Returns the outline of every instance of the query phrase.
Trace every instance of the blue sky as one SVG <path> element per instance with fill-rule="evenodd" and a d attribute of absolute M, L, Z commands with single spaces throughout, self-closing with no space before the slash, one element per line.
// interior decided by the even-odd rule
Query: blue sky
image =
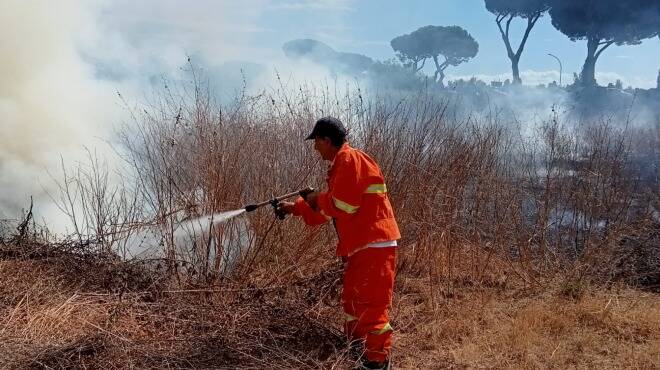
<path fill-rule="evenodd" d="M 290 38 L 305 37 L 319 39 L 340 50 L 362 53 L 377 59 L 386 59 L 394 56 L 388 40 L 426 25 L 458 25 L 468 30 L 480 45 L 480 51 L 475 59 L 448 72 L 454 75 L 497 75 L 510 72 L 510 65 L 492 14 L 487 11 L 482 0 L 417 0 L 401 1 L 379 0 L 337 2 L 339 7 L 326 9 L 327 19 L 312 7 L 300 7 L 293 9 L 268 11 L 263 14 L 265 28 L 273 30 L 267 37 L 278 44 Z M 521 70 L 548 71 L 558 70 L 558 63 L 546 53 L 553 53 L 563 61 L 565 82 L 572 80 L 572 72 L 579 72 L 586 53 L 586 41 L 572 42 L 552 26 L 547 14 L 539 21 L 531 34 L 520 64 Z M 620 75 L 630 82 L 643 85 L 654 84 L 660 65 L 660 41 L 655 37 L 635 46 L 613 46 L 601 56 L 597 67 L 600 74 Z M 514 39 L 518 41 L 524 29 L 523 20 L 513 24 Z"/>
<path fill-rule="evenodd" d="M 283 57 L 281 47 L 284 42 L 297 38 L 312 38 L 325 42 L 337 50 L 361 53 L 381 60 L 395 57 L 389 43 L 392 38 L 426 25 L 458 25 L 468 30 L 481 46 L 476 59 L 446 71 L 449 78 L 477 76 L 486 80 L 507 78 L 510 74 L 510 65 L 493 16 L 485 8 L 483 0 L 413 0 L 403 1 L 381 0 L 227 0 L 223 1 L 203 0 L 192 1 L 172 0 L 115 0 L 101 2 L 96 11 L 98 22 L 96 45 L 103 44 L 103 48 L 93 47 L 86 49 L 86 54 L 92 58 L 126 71 L 144 71 L 159 65 L 175 66 L 184 54 L 202 55 L 207 62 L 219 64 L 230 60 L 247 61 L 268 64 Z M 558 79 L 558 64 L 548 53 L 556 54 L 563 62 L 564 82 L 572 82 L 572 72 L 579 72 L 586 52 L 585 41 L 572 42 L 551 25 L 547 15 L 538 22 L 532 33 L 520 63 L 524 83 L 533 84 Z M 621 78 L 627 86 L 654 87 L 660 63 L 660 41 L 655 37 L 635 46 L 613 46 L 602 55 L 597 66 L 597 77 L 601 84 Z M 523 32 L 523 20 L 517 20 L 512 27 L 515 43 Z"/>

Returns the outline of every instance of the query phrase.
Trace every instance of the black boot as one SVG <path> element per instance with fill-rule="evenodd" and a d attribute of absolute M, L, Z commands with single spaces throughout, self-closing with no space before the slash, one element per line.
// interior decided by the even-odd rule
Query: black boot
<path fill-rule="evenodd" d="M 362 364 L 362 368 L 365 369 L 389 370 L 390 368 L 389 361 L 379 362 L 374 361 L 370 361 L 365 359 Z"/>

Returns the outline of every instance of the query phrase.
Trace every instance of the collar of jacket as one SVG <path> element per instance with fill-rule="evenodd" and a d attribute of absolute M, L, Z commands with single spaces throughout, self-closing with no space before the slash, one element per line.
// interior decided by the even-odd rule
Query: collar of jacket
<path fill-rule="evenodd" d="M 335 164 L 335 162 L 338 156 L 340 156 L 340 154 L 344 153 L 350 150 L 351 148 L 347 142 L 345 143 L 344 143 L 335 156 L 329 166 L 328 171 L 330 172 L 333 168 Z"/>

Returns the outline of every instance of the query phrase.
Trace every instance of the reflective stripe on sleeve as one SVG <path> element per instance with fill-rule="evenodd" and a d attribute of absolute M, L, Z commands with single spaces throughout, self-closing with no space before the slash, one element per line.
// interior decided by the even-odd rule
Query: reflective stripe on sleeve
<path fill-rule="evenodd" d="M 368 186 L 364 193 L 372 194 L 383 193 L 387 193 L 387 189 L 386 184 L 373 184 Z"/>
<path fill-rule="evenodd" d="M 356 212 L 359 207 L 360 206 L 354 206 L 345 202 L 342 201 L 334 197 L 332 197 L 335 207 L 347 213 L 352 214 Z"/>

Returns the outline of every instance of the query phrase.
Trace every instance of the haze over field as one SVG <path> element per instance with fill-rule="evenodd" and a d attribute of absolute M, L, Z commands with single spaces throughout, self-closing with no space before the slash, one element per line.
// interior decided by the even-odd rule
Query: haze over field
<path fill-rule="evenodd" d="M 478 52 L 466 62 L 447 68 L 445 83 L 474 77 L 487 83 L 511 79 L 510 63 L 495 22 L 496 16 L 487 10 L 483 2 L 435 1 L 390 2 L 338 0 L 312 1 L 290 1 L 254 0 L 242 2 L 208 0 L 187 4 L 177 1 L 31 1 L 7 0 L 0 18 L 0 49 L 5 61 L 0 72 L 0 179 L 0 219 L 13 217 L 28 204 L 30 195 L 35 195 L 38 214 L 46 216 L 58 227 L 57 215 L 44 191 L 55 191 L 48 170 L 57 178 L 61 155 L 66 164 L 84 157 L 83 145 L 109 156 L 114 126 L 131 119 L 126 108 L 148 103 L 150 95 L 168 80 L 186 80 L 189 57 L 209 80 L 220 100 L 227 101 L 245 86 L 252 93 L 302 83 L 378 90 L 372 82 L 388 81 L 394 74 L 391 70 L 371 71 L 371 80 L 345 65 L 307 57 L 287 57 L 283 45 L 296 39 L 310 39 L 324 43 L 334 51 L 369 63 L 398 59 L 389 41 L 426 25 L 461 26 L 478 42 Z M 520 75 L 524 85 L 532 86 L 559 81 L 558 62 L 547 54 L 557 55 L 563 63 L 563 85 L 572 83 L 572 73 L 580 73 L 586 50 L 586 41 L 574 42 L 553 27 L 550 15 L 543 14 L 531 33 L 520 62 Z M 640 45 L 611 46 L 598 60 L 596 79 L 602 86 L 621 80 L 623 85 L 647 89 L 655 87 L 660 57 L 660 42 L 657 36 L 640 41 Z M 511 93 L 534 117 L 546 117 L 552 104 L 564 104 L 568 98 L 562 91 Z M 509 97 L 500 100 L 498 92 L 489 92 L 487 98 L 470 96 L 463 98 L 468 110 L 507 102 Z M 525 20 L 515 18 L 510 32 L 515 45 L 523 35 Z M 435 68 L 430 59 L 418 74 L 433 77 Z M 652 8 L 645 16 L 659 16 Z M 621 108 L 630 106 L 628 95 Z"/>

